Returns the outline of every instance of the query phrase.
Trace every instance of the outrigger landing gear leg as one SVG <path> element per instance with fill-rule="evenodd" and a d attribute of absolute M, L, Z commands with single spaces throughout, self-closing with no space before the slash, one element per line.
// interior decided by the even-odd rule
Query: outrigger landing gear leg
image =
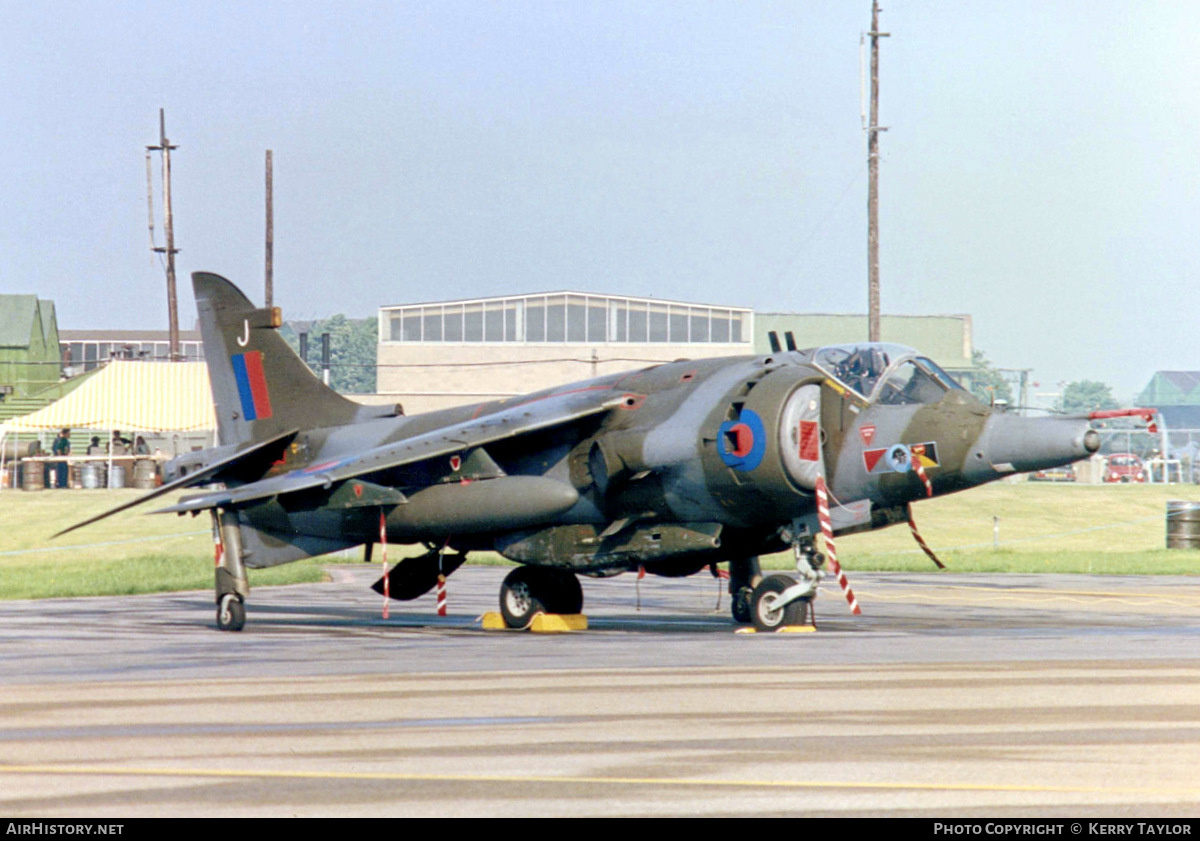
<path fill-rule="evenodd" d="M 245 611 L 244 602 L 249 593 L 249 585 L 244 563 L 237 516 L 235 512 L 225 511 L 214 511 L 212 515 L 214 534 L 219 550 L 215 573 L 215 583 L 218 629 L 225 631 L 241 631 L 245 623 Z"/>
<path fill-rule="evenodd" d="M 740 624 L 750 624 L 752 620 L 752 591 L 762 580 L 761 567 L 757 555 L 746 558 L 731 559 L 728 591 L 731 597 L 731 610 L 734 621 Z"/>

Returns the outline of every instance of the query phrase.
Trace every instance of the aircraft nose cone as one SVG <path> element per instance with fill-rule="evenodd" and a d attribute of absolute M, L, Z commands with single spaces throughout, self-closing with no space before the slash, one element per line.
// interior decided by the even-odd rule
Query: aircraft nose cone
<path fill-rule="evenodd" d="M 1091 429 L 1087 420 L 1075 418 L 1029 418 L 1007 415 L 996 415 L 988 420 L 983 432 L 968 453 L 963 475 L 968 481 L 983 482 L 1009 474 L 1040 470 L 1065 464 L 1085 458 L 1098 450 L 1100 445 L 1099 435 Z"/>

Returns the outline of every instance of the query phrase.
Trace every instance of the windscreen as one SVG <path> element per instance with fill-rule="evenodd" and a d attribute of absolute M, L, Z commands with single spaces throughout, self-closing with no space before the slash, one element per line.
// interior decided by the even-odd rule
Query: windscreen
<path fill-rule="evenodd" d="M 913 360 L 909 360 L 894 369 L 884 378 L 876 402 L 887 405 L 899 405 L 933 403 L 941 399 L 947 390 L 946 386 L 923 369 Z"/>

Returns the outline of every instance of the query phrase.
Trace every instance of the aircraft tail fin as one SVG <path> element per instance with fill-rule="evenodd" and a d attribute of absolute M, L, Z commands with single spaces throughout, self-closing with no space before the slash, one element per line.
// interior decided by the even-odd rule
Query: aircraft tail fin
<path fill-rule="evenodd" d="M 282 322 L 278 308 L 257 308 L 233 283 L 215 274 L 197 271 L 192 278 L 218 423 L 218 439 L 221 444 L 242 444 L 270 439 L 290 429 L 340 425 L 378 414 L 340 395 L 318 379 L 277 331 Z"/>

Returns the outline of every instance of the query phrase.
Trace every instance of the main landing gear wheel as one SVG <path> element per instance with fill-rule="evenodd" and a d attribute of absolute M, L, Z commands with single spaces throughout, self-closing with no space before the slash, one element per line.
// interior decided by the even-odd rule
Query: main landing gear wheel
<path fill-rule="evenodd" d="M 796 583 L 791 577 L 784 575 L 771 575 L 764 578 L 754 589 L 751 598 L 751 618 L 756 629 L 760 631 L 774 631 L 782 627 L 803 623 L 809 601 L 807 598 L 794 601 L 781 608 L 775 606 L 780 594 Z"/>
<path fill-rule="evenodd" d="M 500 609 L 506 625 L 510 628 L 526 628 L 537 613 L 564 614 L 577 614 L 581 612 L 583 601 L 582 589 L 575 574 L 564 570 L 526 566 L 514 569 L 506 576 L 500 591 Z"/>
<path fill-rule="evenodd" d="M 222 597 L 218 605 L 217 614 L 217 623 L 219 630 L 228 631 L 239 631 L 243 629 L 245 622 L 245 608 L 242 600 L 237 594 L 229 593 Z"/>
<path fill-rule="evenodd" d="M 728 591 L 731 597 L 731 611 L 733 620 L 740 624 L 752 624 L 752 598 L 754 586 L 763 579 L 758 556 L 732 557 L 729 562 L 729 578 Z"/>
<path fill-rule="evenodd" d="M 731 611 L 733 620 L 740 624 L 752 624 L 752 601 L 753 589 L 747 586 L 742 586 L 732 595 L 731 604 Z"/>

